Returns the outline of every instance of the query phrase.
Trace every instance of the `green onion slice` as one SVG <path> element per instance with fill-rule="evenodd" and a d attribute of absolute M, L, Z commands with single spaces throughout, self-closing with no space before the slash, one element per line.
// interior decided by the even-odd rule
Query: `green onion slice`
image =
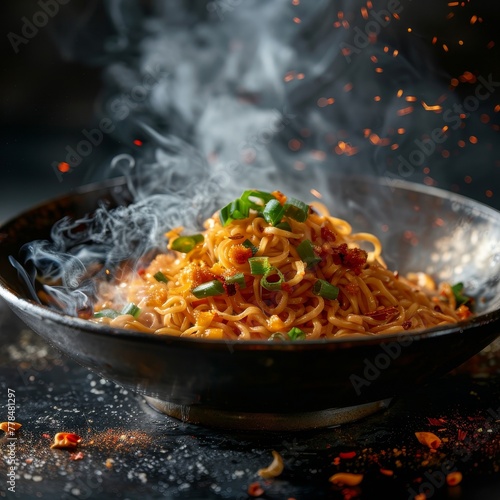
<path fill-rule="evenodd" d="M 188 236 L 181 236 L 175 239 L 172 243 L 171 248 L 176 251 L 183 253 L 188 253 L 196 246 L 200 243 L 204 241 L 204 237 L 201 233 Z"/>
<path fill-rule="evenodd" d="M 450 287 L 454 295 L 456 302 L 457 306 L 461 305 L 466 304 L 471 301 L 471 297 L 468 296 L 463 294 L 463 292 L 464 286 L 462 282 L 460 282 Z"/>
<path fill-rule="evenodd" d="M 314 294 L 330 300 L 335 300 L 338 296 L 339 292 L 339 288 L 331 284 L 327 280 L 318 279 L 314 284 L 312 290 Z"/>
<path fill-rule="evenodd" d="M 242 288 L 246 288 L 246 285 L 244 273 L 241 273 L 241 272 L 225 278 L 225 282 L 228 284 L 238 284 L 239 288 L 244 289 Z"/>
<path fill-rule="evenodd" d="M 256 190 L 248 190 L 243 192 L 239 199 L 234 200 L 222 208 L 219 213 L 219 218 L 222 225 L 225 226 L 234 220 L 240 220 L 248 217 L 251 209 L 261 212 L 265 205 L 271 200 L 276 198 L 272 194 Z"/>
<path fill-rule="evenodd" d="M 254 255 L 257 253 L 258 249 L 258 247 L 254 246 L 250 240 L 248 239 L 246 239 L 242 244 L 244 247 L 249 248 L 252 250 L 252 255 Z"/>
<path fill-rule="evenodd" d="M 152 276 L 159 282 L 168 283 L 168 278 L 160 271 L 159 271 Z"/>
<path fill-rule="evenodd" d="M 217 280 L 213 280 L 208 282 L 203 283 L 192 290 L 193 295 L 197 298 L 205 298 L 207 297 L 221 295 L 225 293 L 225 290 L 221 282 Z"/>
<path fill-rule="evenodd" d="M 290 232 L 292 231 L 292 229 L 289 223 L 285 221 L 276 225 L 276 228 L 282 229 L 282 230 Z"/>
<path fill-rule="evenodd" d="M 267 273 L 271 267 L 269 262 L 269 258 L 261 256 L 259 257 L 252 257 L 248 259 L 250 267 L 250 273 L 253 275 L 263 275 Z"/>
<path fill-rule="evenodd" d="M 293 327 L 288 331 L 288 335 L 290 339 L 290 340 L 294 341 L 297 340 L 304 340 L 306 339 L 306 335 L 304 331 L 297 327 Z"/>
<path fill-rule="evenodd" d="M 141 312 L 141 309 L 133 303 L 129 303 L 122 309 L 121 314 L 127 314 L 131 315 L 136 319 L 138 318 Z"/>
<path fill-rule="evenodd" d="M 104 309 L 94 313 L 94 317 L 97 318 L 101 318 L 105 317 L 108 318 L 113 319 L 119 316 L 120 314 L 119 312 L 113 309 Z"/>
<path fill-rule="evenodd" d="M 278 200 L 274 198 L 267 202 L 262 213 L 263 216 L 266 221 L 273 226 L 279 223 L 283 217 L 285 210 Z"/>
<path fill-rule="evenodd" d="M 284 277 L 280 270 L 273 266 L 261 277 L 261 286 L 266 289 L 270 291 L 275 291 L 280 290 L 282 285 L 284 281 Z M 268 281 L 268 277 L 277 275 L 279 279 L 276 281 Z"/>
<path fill-rule="evenodd" d="M 296 249 L 302 261 L 306 263 L 308 268 L 310 268 L 322 260 L 314 251 L 313 245 L 310 240 L 306 239 L 299 244 Z"/>
<path fill-rule="evenodd" d="M 299 222 L 306 222 L 309 212 L 309 206 L 305 203 L 292 197 L 288 198 L 284 206 L 285 215 L 290 218 L 295 220 Z"/>

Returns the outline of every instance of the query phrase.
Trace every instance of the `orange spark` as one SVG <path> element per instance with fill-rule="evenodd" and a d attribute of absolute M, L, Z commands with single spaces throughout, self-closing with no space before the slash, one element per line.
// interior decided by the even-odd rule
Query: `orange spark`
<path fill-rule="evenodd" d="M 292 151 L 299 151 L 302 145 L 301 141 L 297 139 L 291 139 L 288 144 L 289 149 Z"/>
<path fill-rule="evenodd" d="M 435 44 L 437 42 L 437 38 L 435 35 L 432 40 L 432 44 Z"/>
<path fill-rule="evenodd" d="M 301 23 L 301 19 L 298 17 L 294 17 L 293 20 L 294 23 L 299 24 Z"/>
<path fill-rule="evenodd" d="M 486 190 L 485 194 L 486 194 L 487 197 L 491 198 L 493 195 L 493 191 L 491 190 Z"/>
<path fill-rule="evenodd" d="M 496 105 L 494 108 L 495 113 L 496 112 L 499 112 L 500 110 L 500 105 Z"/>
<path fill-rule="evenodd" d="M 381 96 L 377 96 L 379 95 L 373 97 L 374 101 L 379 102 L 381 100 Z"/>
<path fill-rule="evenodd" d="M 399 53 L 399 52 L 396 48 L 393 52 L 393 57 L 396 57 Z"/>
<path fill-rule="evenodd" d="M 489 122 L 490 120 L 490 119 L 489 115 L 483 113 L 480 118 L 481 122 L 485 124 Z"/>
<path fill-rule="evenodd" d="M 375 145 L 379 143 L 380 137 L 376 134 L 374 133 L 369 136 L 369 138 L 370 142 Z"/>
<path fill-rule="evenodd" d="M 461 140 L 459 140 L 457 144 L 458 144 L 458 146 L 462 148 L 465 147 L 466 144 L 465 141 Z"/>
<path fill-rule="evenodd" d="M 445 44 L 442 45 L 444 51 L 447 52 L 449 51 L 449 49 L 447 45 Z"/>
<path fill-rule="evenodd" d="M 287 82 L 289 82 L 293 80 L 294 78 L 294 73 L 295 72 L 291 71 L 287 73 L 286 73 L 284 77 L 284 81 Z"/>
<path fill-rule="evenodd" d="M 304 73 L 298 73 L 296 77 L 299 81 L 300 80 L 304 79 L 305 76 Z"/>
<path fill-rule="evenodd" d="M 470 184 L 472 181 L 472 177 L 468 175 L 464 178 L 465 183 Z"/>
<path fill-rule="evenodd" d="M 370 58 L 370 59 L 373 63 L 377 63 L 378 62 L 378 58 L 374 55 L 373 54 Z"/>
<path fill-rule="evenodd" d="M 450 154 L 451 153 L 447 150 L 443 150 L 442 153 L 441 153 L 444 158 L 449 158 Z"/>
<path fill-rule="evenodd" d="M 472 25 L 476 23 L 478 19 L 478 16 L 477 15 L 473 15 L 470 20 L 470 24 L 472 24 Z"/>
<path fill-rule="evenodd" d="M 417 100 L 418 99 L 414 96 L 408 96 L 404 99 L 408 102 L 416 102 Z"/>
<path fill-rule="evenodd" d="M 70 171 L 70 165 L 66 162 L 60 162 L 58 165 L 58 170 L 62 173 L 66 173 Z"/>
<path fill-rule="evenodd" d="M 459 2 L 457 1 L 453 2 L 449 2 L 448 5 L 450 7 L 454 7 L 459 5 Z"/>
<path fill-rule="evenodd" d="M 423 101 L 421 101 L 423 108 L 427 111 L 434 111 L 439 112 L 437 111 L 442 111 L 442 106 L 438 105 L 428 105 Z"/>
<path fill-rule="evenodd" d="M 396 143 L 395 143 L 391 145 L 391 150 L 397 150 L 399 147 L 400 146 Z"/>
<path fill-rule="evenodd" d="M 321 199 L 322 197 L 321 193 L 315 189 L 311 189 L 310 191 L 312 195 L 316 197 L 317 198 Z"/>
<path fill-rule="evenodd" d="M 375 70 L 377 73 L 381 73 L 383 72 L 383 68 L 379 67 L 375 68 Z"/>
<path fill-rule="evenodd" d="M 471 136 L 470 135 L 469 140 L 472 144 L 476 144 L 478 141 L 477 137 L 475 136 Z"/>
<path fill-rule="evenodd" d="M 398 110 L 397 113 L 399 116 L 403 116 L 409 114 L 414 110 L 413 106 L 409 106 L 405 108 L 403 108 Z"/>
<path fill-rule="evenodd" d="M 361 7 L 361 13 L 364 20 L 368 19 L 368 12 L 366 8 L 365 7 Z"/>
<path fill-rule="evenodd" d="M 397 93 L 397 96 L 398 98 L 402 96 L 403 94 L 403 90 L 401 89 L 399 89 Z"/>
<path fill-rule="evenodd" d="M 402 135 L 403 134 L 406 132 L 404 128 L 398 128 L 397 130 L 398 134 Z"/>
<path fill-rule="evenodd" d="M 351 83 L 346 83 L 348 84 L 344 85 L 343 90 L 346 92 L 348 92 L 352 90 L 353 86 L 353 84 Z"/>

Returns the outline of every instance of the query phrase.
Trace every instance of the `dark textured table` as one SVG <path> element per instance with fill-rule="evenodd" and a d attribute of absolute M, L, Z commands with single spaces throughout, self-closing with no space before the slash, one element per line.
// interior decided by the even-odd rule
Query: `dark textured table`
<path fill-rule="evenodd" d="M 500 355 L 493 345 L 454 372 L 425 388 L 395 399 L 388 410 L 345 426 L 304 433 L 237 433 L 216 431 L 183 423 L 157 413 L 146 405 L 143 399 L 88 371 L 62 355 L 27 328 L 1 302 L 0 307 L 0 381 L 2 398 L 0 422 L 8 420 L 8 390 L 15 391 L 15 418 L 23 427 L 13 437 L 1 436 L 0 496 L 10 498 L 122 498 L 249 499 L 248 486 L 257 481 L 263 490 L 262 499 L 297 500 L 329 498 L 350 499 L 413 498 L 424 490 L 430 499 L 500 499 Z M 54 435 L 62 431 L 78 433 L 83 439 L 75 451 L 50 448 Z M 283 473 L 275 479 L 261 479 L 256 472 L 271 463 L 273 449 L 281 454 L 285 465 Z M 328 479 L 337 472 L 364 474 L 359 486 L 336 486 Z M 420 431 L 432 432 L 441 438 L 441 446 L 435 451 L 419 443 L 415 434 Z M 459 485 L 449 487 L 445 478 L 450 471 L 460 471 L 464 477 Z M 12 465 L 16 476 L 7 476 Z"/>

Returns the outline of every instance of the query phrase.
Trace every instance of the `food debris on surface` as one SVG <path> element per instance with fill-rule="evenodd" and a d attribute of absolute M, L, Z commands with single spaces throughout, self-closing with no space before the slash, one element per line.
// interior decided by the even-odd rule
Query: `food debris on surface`
<path fill-rule="evenodd" d="M 82 438 L 78 435 L 74 433 L 60 432 L 54 436 L 54 441 L 50 448 L 55 449 L 69 449 L 76 448 L 79 443 L 81 442 Z"/>
<path fill-rule="evenodd" d="M 279 476 L 282 472 L 284 468 L 284 464 L 281 455 L 277 452 L 273 450 L 272 453 L 273 457 L 273 461 L 268 467 L 264 468 L 258 470 L 258 475 L 264 479 L 268 479 L 273 478 Z"/>

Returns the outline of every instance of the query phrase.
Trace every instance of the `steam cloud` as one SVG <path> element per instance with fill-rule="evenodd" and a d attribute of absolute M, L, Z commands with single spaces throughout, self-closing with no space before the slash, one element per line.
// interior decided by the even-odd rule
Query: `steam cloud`
<path fill-rule="evenodd" d="M 150 13 L 141 12 L 138 1 L 109 1 L 107 13 L 115 33 L 104 37 L 96 53 L 75 56 L 107 62 L 100 113 L 112 119 L 118 139 L 128 145 L 139 137 L 145 145 L 132 155 L 121 154 L 108 166 L 102 167 L 107 177 L 125 173 L 135 201 L 132 206 L 111 210 L 104 206 L 82 221 L 62 220 L 55 225 L 49 242 L 34 242 L 23 249 L 23 260 L 29 276 L 46 276 L 44 288 L 70 315 L 89 308 L 95 299 L 94 278 L 99 278 L 106 269 L 116 270 L 119 263 L 127 259 L 136 262 L 164 247 L 163 233 L 170 228 L 183 225 L 187 231 L 195 228 L 222 203 L 239 195 L 244 188 L 277 189 L 308 201 L 312 187 L 320 190 L 327 204 L 341 193 L 321 191 L 329 174 L 373 174 L 390 178 L 400 177 L 397 157 L 415 148 L 410 138 L 420 137 L 443 125 L 443 117 L 415 106 L 411 119 L 396 113 L 402 106 L 397 94 L 398 89 L 431 103 L 445 93 L 449 107 L 459 99 L 448 92 L 442 76 L 433 66 L 415 37 L 409 45 L 400 36 L 401 27 L 393 16 L 385 19 L 386 3 L 375 4 L 366 19 L 361 14 L 362 2 L 319 0 L 295 2 L 288 0 L 231 0 L 154 2 Z M 407 129 L 406 141 L 399 137 L 399 151 L 368 141 L 366 129 L 380 138 L 394 137 L 399 126 Z M 92 32 L 92 25 L 75 35 L 73 47 L 76 51 Z M 368 21 L 380 33 L 362 48 Z M 340 10 L 350 26 L 337 26 Z M 396 1 L 401 17 L 408 3 Z M 348 58 L 344 49 L 354 47 Z M 338 154 L 341 145 L 347 154 Z"/>

